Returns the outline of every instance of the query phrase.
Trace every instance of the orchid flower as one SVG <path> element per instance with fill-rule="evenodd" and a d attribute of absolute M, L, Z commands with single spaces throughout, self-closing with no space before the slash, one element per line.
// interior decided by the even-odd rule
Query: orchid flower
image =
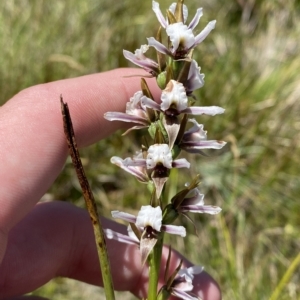
<path fill-rule="evenodd" d="M 223 148 L 226 144 L 227 143 L 223 141 L 211 140 L 207 140 L 207 131 L 203 131 L 203 126 L 202 124 L 198 124 L 196 120 L 194 119 L 189 119 L 189 122 L 191 122 L 195 125 L 185 132 L 181 141 L 179 145 L 180 148 L 190 153 L 201 153 L 202 148 L 203 149 L 219 149 Z"/>
<path fill-rule="evenodd" d="M 192 31 L 198 24 L 200 19 L 202 15 L 202 8 L 197 9 L 196 15 L 188 26 L 181 22 L 177 22 L 172 24 L 168 24 L 167 20 L 163 16 L 159 8 L 159 4 L 157 2 L 153 1 L 152 7 L 162 27 L 166 29 L 166 32 L 172 44 L 171 49 L 169 49 L 161 43 L 152 37 L 148 38 L 148 45 L 154 47 L 158 51 L 164 54 L 172 56 L 177 59 L 184 57 L 188 54 L 190 50 L 200 44 L 215 27 L 216 21 L 210 21 L 207 25 L 199 34 L 195 36 Z M 184 15 L 184 23 L 187 16 L 187 9 L 183 9 Z M 174 3 L 173 8 L 174 10 Z"/>
<path fill-rule="evenodd" d="M 167 144 L 154 144 L 149 147 L 146 158 L 143 157 L 142 152 L 139 153 L 131 159 L 132 158 L 127 158 L 124 160 L 120 158 L 115 156 L 111 158 L 111 162 L 115 164 L 136 177 L 139 181 L 144 182 L 149 182 L 148 172 L 150 172 L 150 176 L 153 181 L 156 188 L 157 198 L 159 198 L 163 187 L 168 178 L 169 173 L 170 169 L 175 168 L 190 168 L 190 164 L 185 158 L 173 160 L 171 150 Z"/>
<path fill-rule="evenodd" d="M 189 168 L 190 164 L 187 160 L 183 158 L 181 159 L 173 160 L 171 150 L 167 144 L 155 144 L 150 146 L 148 150 L 148 154 L 146 159 L 146 163 L 147 169 L 153 170 L 152 171 L 151 177 L 153 181 L 156 188 L 156 192 L 157 198 L 159 198 L 163 187 L 168 178 L 170 169 L 173 168 Z"/>
<path fill-rule="evenodd" d="M 174 116 L 178 115 L 182 113 L 196 115 L 200 115 L 204 114 L 213 116 L 217 114 L 222 114 L 225 110 L 222 108 L 217 106 L 199 107 L 194 106 L 189 108 L 188 103 L 188 98 L 186 94 L 185 88 L 182 83 L 178 82 L 174 80 L 170 80 L 168 84 L 162 93 L 161 98 L 161 104 L 157 103 L 151 99 L 145 96 L 141 96 L 141 102 L 143 106 L 159 111 L 163 112 L 165 114 L 170 116 Z"/>
<path fill-rule="evenodd" d="M 180 204 L 178 208 L 177 207 L 178 212 L 183 213 L 189 212 L 196 213 L 202 213 L 213 214 L 211 215 L 217 214 L 221 211 L 220 207 L 208 205 L 204 205 L 204 194 L 201 194 L 198 188 L 195 188 L 190 191 L 189 192 Z"/>
<path fill-rule="evenodd" d="M 115 156 L 112 157 L 110 161 L 114 164 L 116 165 L 127 172 L 135 176 L 140 182 L 147 183 L 151 180 L 149 178 L 145 168 L 143 167 L 145 166 L 140 166 L 138 162 L 141 160 L 144 161 L 142 152 L 140 151 L 132 158 L 134 159 L 128 158 L 127 157 L 124 161 L 122 158 Z"/>
<path fill-rule="evenodd" d="M 203 267 L 199 266 L 193 266 L 193 267 L 181 269 L 178 273 L 173 282 L 170 288 L 170 293 L 174 296 L 184 300 L 199 300 L 199 297 L 190 292 L 194 289 L 193 283 L 194 275 L 200 274 L 203 270 Z"/>
<path fill-rule="evenodd" d="M 112 211 L 112 217 L 120 219 L 126 221 L 130 223 L 134 223 L 137 229 L 141 232 L 140 247 L 142 262 L 144 264 L 148 256 L 155 245 L 158 239 L 158 234 L 161 232 L 166 232 L 171 234 L 175 234 L 184 237 L 186 236 L 186 231 L 183 226 L 167 225 L 162 224 L 162 211 L 160 206 L 154 207 L 148 205 L 146 206 L 142 206 L 137 216 L 128 213 L 117 211 Z M 115 235 L 118 239 L 129 240 L 128 238 L 124 238 L 124 236 Z M 113 234 L 110 235 L 114 238 Z"/>
<path fill-rule="evenodd" d="M 130 223 L 134 223 L 141 231 L 145 231 L 147 227 L 151 227 L 154 231 L 159 232 L 163 231 L 171 234 L 175 234 L 184 237 L 186 236 L 186 229 L 182 226 L 170 225 L 166 225 L 162 224 L 162 211 L 160 206 L 154 207 L 148 205 L 146 206 L 142 206 L 137 216 L 128 213 L 117 211 L 112 211 L 112 217 L 120 219 L 126 221 Z"/>
<path fill-rule="evenodd" d="M 165 118 L 163 119 L 165 128 L 169 138 L 169 147 L 172 148 L 173 146 L 180 128 L 180 125 L 177 116 L 183 113 L 184 114 L 200 115 L 204 114 L 213 116 L 224 112 L 223 108 L 217 106 L 201 107 L 194 106 L 188 107 L 188 99 L 185 88 L 183 84 L 174 80 L 170 80 L 166 87 L 162 92 L 161 97 L 161 102 L 160 104 L 145 96 L 141 98 L 142 105 L 151 109 L 159 111 L 165 114 Z"/>
<path fill-rule="evenodd" d="M 126 113 L 118 112 L 107 112 L 104 114 L 104 118 L 110 121 L 120 121 L 139 124 L 130 129 L 130 130 L 135 129 L 140 129 L 148 127 L 151 123 L 148 115 L 146 109 L 142 106 L 141 102 L 141 98 L 144 97 L 142 91 L 139 91 L 134 94 L 134 96 L 130 98 L 130 101 L 126 103 Z"/>

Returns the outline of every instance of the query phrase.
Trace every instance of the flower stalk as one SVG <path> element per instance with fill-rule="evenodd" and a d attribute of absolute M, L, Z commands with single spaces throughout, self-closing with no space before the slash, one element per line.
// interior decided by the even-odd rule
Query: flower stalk
<path fill-rule="evenodd" d="M 157 298 L 157 290 L 161 265 L 160 267 L 163 245 L 163 239 L 164 235 L 162 234 L 161 234 L 152 252 L 149 256 L 148 260 L 149 268 L 149 281 L 148 296 L 148 300 L 156 300 Z"/>
<path fill-rule="evenodd" d="M 120 121 L 131 123 L 132 127 L 126 131 L 124 135 L 133 130 L 143 130 L 147 129 L 145 138 L 146 144 L 141 146 L 141 150 L 131 157 L 125 159 L 115 156 L 111 158 L 111 162 L 147 185 L 150 192 L 148 205 L 142 207 L 136 216 L 121 211 L 113 211 L 112 216 L 128 222 L 128 237 L 106 229 L 107 237 L 123 243 L 136 244 L 140 251 L 142 265 L 147 264 L 149 268 L 149 275 L 148 300 L 167 300 L 171 295 L 181 299 L 199 299 L 197 295 L 193 295 L 193 277 L 202 271 L 202 267 L 183 268 L 181 263 L 173 273 L 168 278 L 169 264 L 165 270 L 165 285 L 158 291 L 158 284 L 163 266 L 161 262 L 162 257 L 164 234 L 168 233 L 186 237 L 186 231 L 183 226 L 173 225 L 184 214 L 190 221 L 189 213 L 203 213 L 214 215 L 222 210 L 218 207 L 204 204 L 204 195 L 198 190 L 199 182 L 199 174 L 189 183 L 174 195 L 167 195 L 164 188 L 168 181 L 173 168 L 189 168 L 190 164 L 185 157 L 179 157 L 186 152 L 196 154 L 205 154 L 202 149 L 221 149 L 226 143 L 222 141 L 207 139 L 207 133 L 194 117 L 204 115 L 215 116 L 223 113 L 224 109 L 218 106 L 201 106 L 193 105 L 200 102 L 193 93 L 204 86 L 204 75 L 193 57 L 194 50 L 208 35 L 215 27 L 216 21 L 209 22 L 199 34 L 195 35 L 193 31 L 198 24 L 203 13 L 202 8 L 198 9 L 188 25 L 188 9 L 183 0 L 179 0 L 169 7 L 165 17 L 161 12 L 158 2 L 152 0 L 152 8 L 159 23 L 159 27 L 156 37 L 147 38 L 148 44 L 142 46 L 133 52 L 122 50 L 126 59 L 147 71 L 151 76 L 156 78 L 157 85 L 162 90 L 159 99 L 154 99 L 145 79 L 141 78 L 141 90 L 136 92 L 127 104 L 125 112 L 107 112 L 104 117 L 110 121 Z M 151 47 L 156 53 L 156 61 L 148 56 L 148 51 Z M 168 40 L 167 45 L 163 45 L 163 40 Z M 164 33 L 167 39 L 162 39 Z"/>

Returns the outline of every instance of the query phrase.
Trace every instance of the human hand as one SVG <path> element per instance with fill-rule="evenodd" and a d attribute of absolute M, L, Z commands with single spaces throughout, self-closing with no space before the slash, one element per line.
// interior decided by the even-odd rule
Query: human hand
<path fill-rule="evenodd" d="M 0 263 L 0 299 L 14 299 L 37 288 L 57 276 L 69 277 L 96 285 L 102 285 L 94 238 L 89 216 L 86 211 L 64 202 L 37 203 L 51 185 L 62 169 L 68 153 L 63 129 L 59 98 L 60 94 L 69 105 L 78 146 L 83 147 L 91 144 L 107 136 L 123 125 L 117 122 L 108 122 L 102 117 L 105 111 L 123 111 L 128 100 L 141 87 L 138 78 L 123 78 L 137 73 L 136 69 L 119 69 L 113 71 L 54 82 L 32 87 L 22 91 L 0 108 L 0 155 L 1 159 L 0 176 Z M 146 297 L 147 271 L 140 264 L 137 247 L 118 243 L 108 239 L 108 248 L 115 289 L 130 291 L 138 297 Z M 206 300 L 216 300 L 221 299 L 219 288 L 215 281 L 206 273 L 202 272 L 194 277 L 194 292 Z M 124 233 L 127 229 L 120 224 L 104 219 L 103 226 Z M 181 256 L 175 252 L 171 264 L 174 269 L 178 264 Z M 148 80 L 151 90 L 155 90 L 154 80 Z M 191 265 L 188 261 L 184 260 L 186 267 Z M 165 250 L 164 259 L 168 256 Z"/>

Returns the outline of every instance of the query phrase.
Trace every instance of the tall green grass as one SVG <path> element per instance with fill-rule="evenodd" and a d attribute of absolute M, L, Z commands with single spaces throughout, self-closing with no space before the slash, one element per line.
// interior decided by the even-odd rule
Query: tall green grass
<path fill-rule="evenodd" d="M 213 0 L 193 1 L 186 1 L 190 8 L 190 18 L 195 8 L 201 5 L 204 9 L 204 16 L 196 30 L 200 30 L 209 20 L 217 19 L 217 27 L 195 52 L 198 62 L 206 76 L 206 84 L 197 94 L 200 105 L 218 105 L 226 108 L 225 114 L 211 118 L 201 117 L 210 138 L 225 139 L 229 143 L 224 150 L 210 153 L 210 158 L 189 156 L 192 166 L 189 176 L 200 173 L 202 177 L 201 189 L 206 193 L 206 202 L 220 205 L 224 209 L 219 216 L 192 216 L 197 225 L 199 236 L 191 235 L 184 241 L 172 240 L 178 249 L 188 254 L 195 263 L 204 265 L 220 284 L 225 299 L 300 299 L 300 270 L 298 257 L 300 250 L 300 149 L 300 75 L 300 43 L 300 5 L 298 0 L 256 0 L 251 1 Z M 128 0 L 112 2 L 107 0 L 65 1 L 24 0 L 20 1 L 1 1 L 0 6 L 0 91 L 0 103 L 4 102 L 21 89 L 39 83 L 96 72 L 129 65 L 122 56 L 122 49 L 134 50 L 146 42 L 146 37 L 153 36 L 157 28 L 157 22 L 151 10 L 151 1 L 138 1 Z M 101 209 L 108 215 L 111 209 L 137 210 L 141 203 L 147 203 L 147 191 L 141 194 L 141 188 L 134 179 L 106 163 L 111 155 L 126 156 L 136 149 L 131 140 L 137 141 L 137 133 L 132 133 L 130 141 L 120 140 L 117 135 L 82 151 L 86 168 Z M 67 163 L 66 168 L 49 193 L 48 197 L 71 201 L 80 206 L 83 202 L 71 164 Z M 74 297 L 74 285 L 57 279 L 36 293 L 58 299 L 72 294 L 72 298 L 81 299 L 80 292 Z M 182 185 L 179 175 L 174 174 L 167 188 L 173 190 Z M 160 5 L 165 9 L 169 4 L 166 0 Z M 193 225 L 185 223 L 189 230 L 193 233 Z"/>

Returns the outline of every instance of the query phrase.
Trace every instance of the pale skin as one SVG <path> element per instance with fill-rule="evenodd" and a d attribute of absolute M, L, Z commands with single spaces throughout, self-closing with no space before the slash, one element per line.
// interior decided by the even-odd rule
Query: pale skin
<path fill-rule="evenodd" d="M 37 203 L 47 191 L 61 171 L 68 154 L 65 137 L 64 137 L 59 98 L 61 94 L 69 106 L 79 148 L 87 146 L 108 136 L 125 124 L 105 121 L 103 114 L 108 111 L 124 111 L 126 103 L 133 94 L 140 89 L 140 79 L 136 77 L 127 78 L 123 76 L 143 74 L 139 69 L 118 69 L 109 72 L 68 79 L 32 87 L 20 92 L 0 108 L 0 155 L 1 159 L 0 172 L 0 260 L 0 299 L 42 299 L 37 297 L 21 297 L 25 294 L 39 287 L 57 276 L 69 277 L 92 284 L 101 285 L 101 278 L 92 229 L 89 217 L 86 211 L 68 203 L 56 201 L 45 203 Z M 130 291 L 138 297 L 145 297 L 147 288 L 147 269 L 140 266 L 138 249 L 134 246 L 129 246 L 108 240 L 108 247 L 115 289 Z M 220 300 L 221 296 L 218 285 L 207 273 L 203 272 L 195 277 L 194 292 L 205 300 Z M 103 218 L 103 226 L 122 232 L 126 230 L 123 226 Z M 174 251 L 171 268 L 176 268 L 181 256 Z M 154 95 L 158 98 L 159 92 L 155 87 L 155 81 L 147 80 Z M 191 263 L 184 259 L 185 266 L 191 266 Z M 165 251 L 163 258 L 166 259 L 167 251 Z"/>

